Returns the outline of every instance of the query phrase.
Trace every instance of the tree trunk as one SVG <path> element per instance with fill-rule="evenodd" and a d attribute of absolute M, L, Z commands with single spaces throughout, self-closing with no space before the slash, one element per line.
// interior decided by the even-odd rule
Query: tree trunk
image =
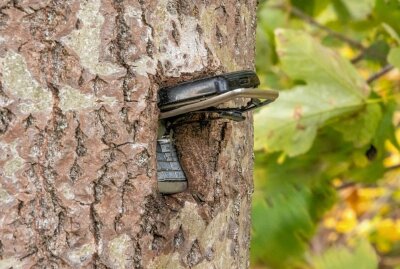
<path fill-rule="evenodd" d="M 222 72 L 253 68 L 256 1 L 232 0 L 226 1 L 212 0 L 194 1 L 172 0 L 114 0 L 19 0 L 9 1 L 1 0 L 0 6 L 0 268 L 233 268 L 248 268 L 249 261 L 250 211 L 252 186 L 252 117 L 241 123 L 224 120 L 190 122 L 174 129 L 178 154 L 189 181 L 189 189 L 183 193 L 167 196 L 158 193 L 155 155 L 158 123 L 157 89 L 177 83 Z"/>

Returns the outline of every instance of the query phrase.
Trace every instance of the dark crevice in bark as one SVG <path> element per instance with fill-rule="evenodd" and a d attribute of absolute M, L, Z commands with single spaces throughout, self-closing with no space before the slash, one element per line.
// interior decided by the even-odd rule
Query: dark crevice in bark
<path fill-rule="evenodd" d="M 185 263 L 191 268 L 196 265 L 200 263 L 204 258 L 202 253 L 200 247 L 198 240 L 196 238 L 193 243 L 190 249 L 188 254 L 187 254 Z"/>
<path fill-rule="evenodd" d="M 14 115 L 9 109 L 0 107 L 0 135 L 2 135 L 8 131 L 9 126 L 15 117 Z"/>
<path fill-rule="evenodd" d="M 208 43 L 205 43 L 205 47 L 207 52 L 207 66 L 213 68 L 213 72 L 222 71 L 222 68 L 220 67 L 211 67 L 213 66 L 213 61 L 215 57 L 211 50 L 207 44 Z"/>
<path fill-rule="evenodd" d="M 14 7 L 20 10 L 27 14 L 23 17 L 22 22 L 27 25 L 31 34 L 32 38 L 33 38 L 39 41 L 50 41 L 55 31 L 61 28 L 60 26 L 64 25 L 68 22 L 68 17 L 71 13 L 70 5 L 69 1 L 52 1 L 50 5 L 40 8 L 31 13 L 27 13 L 22 7 L 16 6 Z"/>
<path fill-rule="evenodd" d="M 218 24 L 216 27 L 216 31 L 215 33 L 218 44 L 220 48 L 223 46 L 223 36 L 219 27 L 218 28 Z"/>
<path fill-rule="evenodd" d="M 98 248 L 98 245 L 101 239 L 101 227 L 102 225 L 99 217 L 98 216 L 94 207 L 96 203 L 99 203 L 96 200 L 100 200 L 99 199 L 95 199 L 95 200 L 95 202 L 90 206 L 90 216 L 92 224 L 93 230 L 93 232 L 92 230 L 94 236 L 95 242 Z M 95 190 L 99 187 L 95 183 L 93 188 L 95 192 L 95 197 L 97 196 L 97 191 Z"/>
<path fill-rule="evenodd" d="M 94 269 L 111 269 L 111 268 L 102 263 L 101 264 L 100 257 L 98 254 L 99 253 L 94 253 L 93 256 L 94 263 L 93 266 Z"/>
<path fill-rule="evenodd" d="M 134 72 L 131 68 L 129 64 L 125 60 L 127 53 L 129 53 L 129 45 L 134 43 L 131 35 L 129 27 L 126 23 L 124 16 L 125 12 L 125 7 L 122 1 L 118 0 L 114 0 L 113 5 L 118 14 L 116 17 L 116 31 L 117 37 L 112 42 L 116 51 L 117 59 L 118 63 L 126 69 L 126 74 L 123 80 L 123 86 L 124 102 L 132 102 L 131 96 L 133 87 L 135 83 L 136 76 Z"/>
<path fill-rule="evenodd" d="M 206 260 L 208 261 L 212 261 L 213 260 L 215 255 L 214 256 L 215 251 L 213 247 L 211 247 L 206 250 L 204 255 Z"/>
<path fill-rule="evenodd" d="M 200 25 L 198 23 L 196 26 L 196 30 L 198 33 L 201 38 L 204 32 Z M 206 46 L 206 43 L 205 44 Z"/>
<path fill-rule="evenodd" d="M 19 4 L 18 2 L 20 1 L 17 0 L 13 0 L 9 2 L 12 7 L 26 14 L 28 14 Z"/>
<path fill-rule="evenodd" d="M 166 239 L 163 235 L 156 233 L 153 234 L 153 239 L 151 245 L 151 249 L 157 253 L 158 255 L 160 252 L 163 248 L 166 241 Z"/>
<path fill-rule="evenodd" d="M 104 195 L 108 188 L 107 185 L 111 183 L 116 185 L 112 176 L 109 175 L 112 163 L 116 160 L 116 156 L 117 152 L 124 154 L 123 152 L 118 149 L 118 146 L 110 142 L 108 143 L 104 143 L 108 140 L 103 138 L 103 143 L 107 144 L 109 147 L 105 152 L 103 168 L 102 166 L 101 170 L 101 174 L 96 181 L 93 182 L 93 192 L 94 200 L 90 207 L 90 216 L 92 227 L 92 232 L 98 249 L 100 241 L 102 238 L 102 225 L 101 219 L 99 215 L 96 210 L 96 206 L 100 203 Z M 114 222 L 114 230 L 117 232 L 120 220 L 122 217 L 125 210 L 124 198 L 125 198 L 124 194 L 126 186 L 130 185 L 129 184 L 127 179 L 122 186 L 121 195 L 122 203 L 121 201 L 122 210 L 122 214 L 115 217 Z M 105 131 L 109 129 L 104 127 L 109 120 L 105 120 L 105 112 L 100 109 L 96 112 L 98 113 L 98 117 Z M 93 255 L 94 262 L 98 267 L 96 268 L 106 268 L 104 264 L 101 263 L 100 258 L 100 253 L 96 252 L 94 256 Z M 108 135 L 104 134 L 103 137 Z"/>
<path fill-rule="evenodd" d="M 58 85 L 70 85 L 71 83 L 78 82 L 77 77 L 82 75 L 82 71 L 81 73 L 71 72 L 75 69 L 71 66 L 78 64 L 79 61 L 76 55 L 72 54 L 65 48 L 63 44 L 58 41 L 51 40 L 42 42 L 46 45 L 46 49 L 41 53 L 41 67 L 43 74 L 47 74 L 46 78 L 47 84 L 51 83 L 55 88 Z"/>
<path fill-rule="evenodd" d="M 220 5 L 214 9 L 216 10 L 221 9 L 222 10 L 224 15 L 226 16 L 227 14 L 226 8 L 224 4 L 222 4 Z"/>
<path fill-rule="evenodd" d="M 226 137 L 225 137 L 228 126 L 228 122 L 224 122 L 220 124 L 222 125 L 220 128 L 219 132 L 220 136 L 217 141 L 217 145 L 215 153 L 213 160 L 214 166 L 214 171 L 218 171 L 218 164 L 219 166 L 218 160 L 219 156 L 222 151 L 226 141 L 225 142 Z"/>
<path fill-rule="evenodd" d="M 153 40 L 155 35 L 153 26 L 150 24 L 148 22 L 146 18 L 146 10 L 145 3 L 147 3 L 143 0 L 139 0 L 140 7 L 142 12 L 141 15 L 141 20 L 143 24 L 151 30 L 151 39 L 149 38 L 146 45 L 146 52 L 149 57 L 153 59 L 154 43 L 153 45 L 152 38 Z"/>
<path fill-rule="evenodd" d="M 87 152 L 87 148 L 85 146 L 85 142 L 87 139 L 87 137 L 83 132 L 80 127 L 80 124 L 78 120 L 78 125 L 75 130 L 75 138 L 77 142 L 77 145 L 75 151 L 77 155 L 77 156 L 81 157 L 85 156 Z"/>
<path fill-rule="evenodd" d="M 81 29 L 82 23 L 80 19 L 78 18 L 76 21 L 75 25 L 75 29 L 77 30 Z"/>
<path fill-rule="evenodd" d="M 25 119 L 23 123 L 25 130 L 25 131 L 31 127 L 36 123 L 36 118 L 32 116 L 34 115 L 30 114 L 29 115 L 26 119 Z"/>
<path fill-rule="evenodd" d="M 45 129 L 43 136 L 43 142 L 38 145 L 37 151 L 40 152 L 44 149 L 45 154 L 37 154 L 39 163 L 32 167 L 33 178 L 37 181 L 37 188 L 39 200 L 38 206 L 39 212 L 35 213 L 35 219 L 43 226 L 37 230 L 38 251 L 40 258 L 37 265 L 45 264 L 47 265 L 52 263 L 56 266 L 63 263 L 62 259 L 55 254 L 57 251 L 57 245 L 64 228 L 65 220 L 66 210 L 57 194 L 55 184 L 59 176 L 53 167 L 54 167 L 60 147 L 60 142 L 65 130 L 68 126 L 66 118 L 59 107 L 60 100 L 58 87 L 52 83 L 48 81 L 47 85 L 52 94 L 53 100 L 52 119 L 50 123 Z M 53 221 L 47 222 L 47 218 Z"/>
<path fill-rule="evenodd" d="M 66 208 L 63 206 L 61 201 L 57 194 L 55 186 L 56 179 L 58 175 L 52 168 L 48 167 L 46 167 L 44 173 L 44 188 L 45 192 L 49 193 L 50 195 L 54 213 L 57 217 L 57 227 L 54 231 L 51 239 L 53 240 L 57 240 L 58 235 L 62 232 L 64 224 L 65 224 L 65 216 Z"/>
<path fill-rule="evenodd" d="M 51 73 L 55 75 L 52 76 L 53 78 L 54 83 L 59 83 L 62 79 L 61 75 L 62 71 L 63 70 L 65 65 L 64 61 L 64 57 L 63 57 L 66 52 L 62 44 L 58 42 L 52 42 L 51 47 L 52 47 L 50 51 L 51 59 L 52 62 L 51 67 Z"/>
<path fill-rule="evenodd" d="M 4 103 L 8 103 L 9 99 L 9 97 L 7 96 L 3 90 L 3 86 L 1 80 L 0 82 L 0 100 Z M 0 74 L 1 76 L 1 72 Z"/>
<path fill-rule="evenodd" d="M 130 121 L 129 118 L 128 113 L 129 115 L 129 110 L 133 108 L 125 107 L 123 107 L 120 111 L 120 115 L 124 124 L 125 124 L 127 132 L 132 135 L 132 142 L 134 143 L 136 140 L 136 131 L 139 124 L 139 121 L 137 120 Z"/>
<path fill-rule="evenodd" d="M 126 204 L 125 199 L 126 201 L 126 196 L 127 188 L 132 186 L 130 182 L 130 181 L 135 179 L 136 178 L 131 178 L 129 174 L 128 175 L 128 176 L 124 181 L 120 189 L 121 189 L 121 208 L 119 213 L 115 216 L 114 221 L 114 231 L 118 233 L 120 229 L 121 225 L 121 220 L 124 215 L 126 212 Z"/>
<path fill-rule="evenodd" d="M 100 261 L 100 257 L 98 251 L 99 245 L 101 238 L 101 231 L 102 225 L 101 220 L 97 212 L 96 211 L 96 206 L 100 201 L 102 196 L 103 190 L 103 182 L 106 172 L 107 174 L 108 166 L 107 168 L 108 163 L 106 163 L 102 168 L 102 173 L 97 180 L 93 182 L 93 188 L 92 186 L 93 192 L 94 200 L 92 204 L 90 206 L 90 217 L 92 229 L 92 231 L 96 246 L 96 250 L 93 256 L 94 264 L 95 264 L 95 268 L 105 268 L 100 266 L 101 262 Z"/>
<path fill-rule="evenodd" d="M 179 30 L 178 30 L 175 22 L 173 20 L 172 23 L 172 28 L 173 28 L 171 33 L 173 38 L 175 42 L 178 47 L 181 45 L 179 45 L 180 43 L 180 35 Z"/>
<path fill-rule="evenodd" d="M 215 204 L 219 204 L 221 203 L 222 195 L 223 197 L 222 186 L 221 177 L 219 176 L 218 175 L 215 179 L 214 197 L 214 202 Z M 214 208 L 213 209 L 214 211 Z"/>
<path fill-rule="evenodd" d="M 183 231 L 182 226 L 181 224 L 177 232 L 174 236 L 173 243 L 175 251 L 176 250 L 181 248 L 185 242 L 185 237 Z"/>
<path fill-rule="evenodd" d="M 79 77 L 78 82 L 78 86 L 81 87 L 82 87 L 85 81 L 84 77 L 83 77 L 85 69 L 83 68 L 81 68 L 80 76 Z"/>
<path fill-rule="evenodd" d="M 29 256 L 38 253 L 36 266 L 40 267 L 52 264 L 56 266 L 61 263 L 63 263 L 62 259 L 53 254 L 52 244 L 58 240 L 58 236 L 61 231 L 64 224 L 64 220 L 60 213 L 66 210 L 61 204 L 55 192 L 54 184 L 56 173 L 48 168 L 38 164 L 33 164 L 31 170 L 31 177 L 36 178 L 37 183 L 39 186 L 36 204 L 36 209 L 32 212 L 32 216 L 35 222 L 40 224 L 32 226 L 36 231 L 36 244 L 37 250 L 33 249 L 31 253 L 26 255 Z M 54 228 L 52 221 L 47 224 L 47 220 L 53 219 L 57 217 L 57 226 Z"/>
<path fill-rule="evenodd" d="M 199 19 L 199 10 L 195 2 L 183 0 L 177 0 L 175 6 L 174 6 L 178 15 L 178 18 L 181 25 L 182 26 L 184 25 L 185 21 L 184 15 L 194 17 L 198 19 Z"/>
<path fill-rule="evenodd" d="M 19 258 L 20 262 L 21 261 L 37 253 L 38 253 L 39 249 L 35 246 L 33 246 L 29 248 L 29 252 L 25 255 Z"/>
<path fill-rule="evenodd" d="M 18 215 L 21 216 L 21 211 L 24 205 L 24 202 L 20 200 L 18 200 L 18 205 L 17 209 L 18 211 Z"/>
<path fill-rule="evenodd" d="M 74 162 L 69 172 L 69 176 L 72 182 L 76 182 L 82 174 L 82 170 L 77 161 L 79 159 L 75 158 Z"/>
<path fill-rule="evenodd" d="M 113 127 L 113 122 L 111 119 L 110 114 L 103 105 L 97 110 L 95 111 L 97 118 L 103 129 L 102 142 L 106 145 L 110 147 L 113 147 L 113 141 L 118 137 L 118 133 L 116 132 L 116 128 Z"/>
<path fill-rule="evenodd" d="M 7 7 L 8 6 L 4 6 L 0 8 L 0 30 L 4 30 L 2 29 L 6 28 L 8 21 L 10 18 L 10 16 L 5 13 L 4 13 L 3 9 L 4 11 Z"/>
<path fill-rule="evenodd" d="M 141 247 L 139 243 L 136 243 L 135 248 L 134 246 L 134 250 L 133 263 L 134 269 L 143 269 L 142 260 L 142 251 Z"/>
<path fill-rule="evenodd" d="M 93 80 L 93 89 L 95 96 L 97 96 L 99 92 L 99 91 L 103 89 L 107 83 L 106 81 L 102 79 L 97 75 L 96 76 Z"/>
<path fill-rule="evenodd" d="M 231 255 L 232 257 L 236 257 L 238 254 L 240 250 L 239 249 L 238 235 L 239 229 L 239 225 L 238 221 L 237 216 L 234 218 L 230 218 L 228 229 L 227 238 L 231 239 L 232 240 L 231 247 Z"/>
<path fill-rule="evenodd" d="M 3 259 L 3 254 L 4 250 L 2 241 L 0 239 L 0 259 Z"/>
<path fill-rule="evenodd" d="M 31 163 L 30 165 L 29 163 L 29 168 L 25 171 L 24 176 L 26 176 L 28 178 L 28 182 L 35 186 L 35 193 L 39 193 L 41 189 L 41 185 L 37 172 L 36 172 L 38 165 L 37 163 Z M 33 211 L 32 213 L 34 213 Z"/>
<path fill-rule="evenodd" d="M 43 152 L 43 146 L 45 142 L 45 136 L 44 132 L 40 131 L 38 131 L 34 136 L 30 150 L 31 155 L 37 160 L 34 161 L 38 162 L 40 161 L 39 158 L 41 158 L 44 153 Z M 37 187 L 38 189 L 38 186 Z"/>
<path fill-rule="evenodd" d="M 165 204 L 163 199 L 159 196 L 155 197 L 151 195 L 145 198 L 146 203 L 144 206 L 145 211 L 142 216 L 141 223 L 140 222 L 141 229 L 140 233 L 135 236 L 139 239 L 146 235 L 151 235 L 153 239 L 151 245 L 152 250 L 159 254 L 164 251 L 167 245 L 169 244 L 167 239 L 164 235 L 167 230 L 168 226 L 165 222 L 168 217 L 170 213 Z M 139 269 L 146 268 L 142 263 L 142 257 L 141 259 L 142 250 L 141 246 L 138 242 L 135 248 L 134 263 L 134 267 Z"/>

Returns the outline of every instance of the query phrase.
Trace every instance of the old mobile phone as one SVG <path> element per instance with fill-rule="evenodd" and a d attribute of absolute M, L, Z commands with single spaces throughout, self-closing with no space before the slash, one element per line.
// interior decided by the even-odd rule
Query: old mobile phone
<path fill-rule="evenodd" d="M 161 111 L 166 111 L 185 105 L 201 101 L 216 95 L 231 91 L 232 90 L 242 88 L 254 88 L 258 86 L 260 82 L 255 72 L 248 70 L 243 70 L 204 78 L 182 83 L 175 86 L 164 88 L 160 90 L 158 95 L 159 99 L 158 105 Z"/>
<path fill-rule="evenodd" d="M 217 113 L 223 118 L 239 121 L 246 118 L 241 113 L 267 104 L 274 101 L 278 96 L 278 92 L 271 90 L 266 90 L 256 89 L 260 82 L 255 72 L 248 70 L 229 73 L 223 74 L 182 83 L 175 86 L 164 88 L 159 91 L 158 98 L 158 106 L 161 112 L 160 119 L 168 120 L 190 113 L 208 112 Z M 157 166 L 158 186 L 160 193 L 167 194 L 171 194 L 184 191 L 187 187 L 188 183 L 183 170 L 179 162 L 175 147 L 168 133 L 165 133 L 157 142 Z M 239 97 L 244 97 L 251 99 L 244 107 L 217 108 L 219 104 L 226 102 Z"/>
<path fill-rule="evenodd" d="M 161 193 L 166 194 L 171 194 L 180 192 L 184 191 L 187 187 L 187 181 L 177 156 L 176 150 L 174 146 L 169 138 L 163 138 L 157 140 L 157 148 L 156 152 L 157 158 L 157 168 L 158 188 Z"/>

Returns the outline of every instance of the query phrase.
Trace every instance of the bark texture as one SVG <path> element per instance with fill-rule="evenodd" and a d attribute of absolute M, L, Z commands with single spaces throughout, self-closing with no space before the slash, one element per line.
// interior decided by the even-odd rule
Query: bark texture
<path fill-rule="evenodd" d="M 208 121 L 206 116 L 197 122 L 188 122 L 174 130 L 179 155 L 189 180 L 189 191 L 176 195 L 162 196 L 157 191 L 155 147 L 158 121 L 157 90 L 161 87 L 215 73 L 253 68 L 256 1 L 182 0 L 16 0 L 10 1 L 0 0 L 0 268 L 208 268 L 247 268 L 249 260 L 250 210 L 252 186 L 252 131 L 251 114 L 245 122 L 237 123 L 225 120 Z"/>

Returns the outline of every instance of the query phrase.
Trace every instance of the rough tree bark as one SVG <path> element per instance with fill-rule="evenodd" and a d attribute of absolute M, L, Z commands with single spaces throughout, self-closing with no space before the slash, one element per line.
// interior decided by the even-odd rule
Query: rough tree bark
<path fill-rule="evenodd" d="M 252 187 L 252 118 L 240 123 L 224 120 L 189 123 L 174 129 L 178 152 L 189 180 L 189 190 L 178 195 L 162 196 L 157 191 L 155 151 L 158 116 L 156 92 L 159 88 L 202 76 L 253 67 L 256 0 L 205 0 L 199 1 L 169 0 L 0 0 L 0 268 L 248 268 L 249 258 L 250 210 Z"/>

